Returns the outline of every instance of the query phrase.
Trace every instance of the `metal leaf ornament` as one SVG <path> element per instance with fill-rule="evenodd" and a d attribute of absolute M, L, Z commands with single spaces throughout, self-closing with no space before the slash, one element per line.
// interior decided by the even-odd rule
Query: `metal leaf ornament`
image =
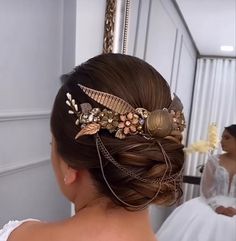
<path fill-rule="evenodd" d="M 100 124 L 94 123 L 90 123 L 92 124 L 89 124 L 82 128 L 78 133 L 75 138 L 76 139 L 77 139 L 81 136 L 86 135 L 92 135 L 97 133 L 100 129 Z"/>
<path fill-rule="evenodd" d="M 85 94 L 98 103 L 111 110 L 120 114 L 124 114 L 130 112 L 135 112 L 135 109 L 128 103 L 122 99 L 114 95 L 110 94 L 100 91 L 89 88 L 84 86 L 80 84 L 78 84 Z"/>
<path fill-rule="evenodd" d="M 178 96 L 174 93 L 174 97 L 169 107 L 168 108 L 169 111 L 182 111 L 183 109 L 183 105 L 181 101 Z"/>

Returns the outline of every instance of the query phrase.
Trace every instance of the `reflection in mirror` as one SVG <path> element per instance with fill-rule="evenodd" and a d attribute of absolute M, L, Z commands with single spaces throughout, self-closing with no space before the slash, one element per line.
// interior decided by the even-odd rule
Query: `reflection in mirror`
<path fill-rule="evenodd" d="M 225 127 L 222 137 L 222 148 L 225 152 L 224 154 L 216 155 L 209 155 L 207 162 L 204 167 L 201 184 L 200 192 L 200 196 L 187 201 L 183 204 L 175 209 L 163 224 L 158 231 L 158 237 L 160 241 L 167 241 L 172 240 L 174 241 L 191 240 L 212 241 L 210 240 L 219 241 L 224 240 L 231 241 L 235 240 L 236 196 L 236 147 L 236 124 Z M 173 237 L 173 233 L 178 233 L 178 234 Z"/>
<path fill-rule="evenodd" d="M 129 3 L 128 19 L 126 43 L 126 53 L 142 58 L 154 66 L 165 78 L 169 83 L 172 91 L 176 93 L 183 100 L 185 114 L 188 125 L 184 139 L 185 144 L 189 145 L 194 142 L 201 139 L 207 140 L 208 126 L 212 123 L 216 123 L 218 131 L 219 138 L 225 126 L 229 125 L 236 122 L 236 114 L 235 110 L 236 102 L 236 76 L 235 29 L 236 9 L 234 0 L 223 1 L 215 0 L 206 1 L 186 0 L 149 0 L 145 1 L 139 0 L 131 0 Z M 207 159 L 207 154 L 200 154 L 196 153 L 187 157 L 185 173 L 189 177 L 184 179 L 191 183 L 199 183 L 201 174 L 198 169 L 198 166 L 204 164 Z M 184 185 L 184 201 L 188 200 L 199 195 L 199 185 Z M 219 49 L 233 50 L 230 52 L 223 52 Z M 115 19 L 115 23 L 118 24 L 121 22 Z M 220 147 L 215 153 L 221 152 Z M 114 40 L 120 38 L 115 35 Z M 124 5 L 127 1 L 122 1 Z"/>
<path fill-rule="evenodd" d="M 235 105 L 236 103 L 236 52 L 235 48 L 236 38 L 235 28 L 236 20 L 236 2 L 232 0 L 225 2 L 215 0 L 209 1 L 194 1 L 176 0 L 176 6 L 180 11 L 190 31 L 199 52 L 196 69 L 195 79 L 191 112 L 191 119 L 188 137 L 188 145 L 198 140 L 208 138 L 208 127 L 210 123 L 216 123 L 218 131 L 218 138 L 219 138 L 225 126 L 235 123 L 236 119 Z M 196 167 L 205 164 L 207 158 L 207 154 L 195 154 L 187 157 L 186 172 L 191 175 L 201 175 Z M 185 192 L 185 201 L 198 194 L 198 190 L 194 186 L 189 186 Z M 220 146 L 214 153 L 221 153 Z M 228 46 L 227 51 L 224 51 L 224 46 Z"/>

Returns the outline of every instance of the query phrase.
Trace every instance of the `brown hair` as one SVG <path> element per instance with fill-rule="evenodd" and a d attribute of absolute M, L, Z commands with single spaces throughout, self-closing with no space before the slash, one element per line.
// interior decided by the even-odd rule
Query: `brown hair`
<path fill-rule="evenodd" d="M 229 132 L 229 134 L 233 136 L 235 139 L 236 137 L 236 124 L 233 124 L 227 127 L 225 127 L 225 130 Z"/>
<path fill-rule="evenodd" d="M 144 61 L 135 57 L 121 54 L 107 54 L 94 57 L 76 68 L 66 76 L 65 82 L 59 91 L 56 97 L 51 118 L 51 130 L 57 144 L 57 151 L 69 165 L 76 169 L 85 168 L 89 170 L 100 193 L 107 196 L 116 203 L 122 206 L 126 206 L 116 199 L 107 186 L 102 176 L 94 136 L 83 136 L 75 140 L 75 137 L 79 130 L 79 127 L 75 125 L 75 117 L 68 114 L 68 106 L 65 104 L 66 100 L 66 93 L 69 92 L 78 104 L 85 103 L 90 103 L 93 108 L 97 107 L 103 109 L 104 107 L 95 102 L 85 94 L 78 85 L 78 83 L 93 89 L 109 93 L 117 96 L 128 102 L 135 108 L 141 107 L 151 111 L 168 107 L 172 101 L 169 86 L 163 77 L 150 65 Z M 105 130 L 100 130 L 99 134 L 105 146 L 114 159 L 121 165 L 135 173 L 148 179 L 152 179 L 161 178 L 167 170 L 170 175 L 178 175 L 182 169 L 184 160 L 183 146 L 173 141 L 162 138 L 157 138 L 154 140 L 149 140 L 139 135 L 128 136 L 123 140 L 115 138 L 114 135 Z M 107 179 L 111 187 L 119 198 L 132 205 L 142 205 L 152 198 L 159 189 L 159 193 L 153 202 L 162 205 L 167 205 L 173 202 L 182 192 L 180 187 L 181 183 L 175 180 L 161 183 L 145 183 L 132 177 L 118 168 L 110 162 L 104 159 L 103 169 Z M 164 149 L 171 162 L 171 168 L 166 163 L 162 148 Z"/>

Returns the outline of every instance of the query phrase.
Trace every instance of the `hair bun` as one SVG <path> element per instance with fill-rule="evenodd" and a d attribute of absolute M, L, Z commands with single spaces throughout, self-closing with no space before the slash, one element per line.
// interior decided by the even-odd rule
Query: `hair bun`
<path fill-rule="evenodd" d="M 162 109 L 164 110 L 156 110 L 152 112 L 151 112 L 146 121 L 146 127 L 147 131 L 151 136 L 156 137 L 163 137 L 167 136 L 171 133 L 173 124 L 173 119 L 167 109 Z"/>

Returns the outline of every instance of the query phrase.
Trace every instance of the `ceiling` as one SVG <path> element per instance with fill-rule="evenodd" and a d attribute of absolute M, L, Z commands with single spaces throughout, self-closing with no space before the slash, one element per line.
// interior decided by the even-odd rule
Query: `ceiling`
<path fill-rule="evenodd" d="M 208 55 L 213 56 L 236 56 L 236 0 L 175 0 L 184 19 L 187 25 L 198 50 L 200 54 L 204 56 Z M 228 52 L 224 52 L 220 50 L 221 45 L 233 46 L 234 51 Z"/>

